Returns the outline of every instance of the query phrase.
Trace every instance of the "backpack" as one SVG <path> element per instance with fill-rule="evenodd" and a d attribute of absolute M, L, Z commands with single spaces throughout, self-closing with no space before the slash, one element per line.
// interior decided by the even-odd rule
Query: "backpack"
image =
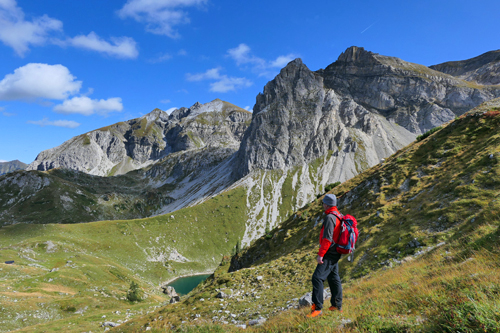
<path fill-rule="evenodd" d="M 337 239 L 334 240 L 336 249 L 338 253 L 345 254 L 350 254 L 354 251 L 356 242 L 358 238 L 359 232 L 357 226 L 357 221 L 353 216 L 349 215 L 342 215 L 332 214 L 339 219 L 341 224 L 341 228 Z"/>

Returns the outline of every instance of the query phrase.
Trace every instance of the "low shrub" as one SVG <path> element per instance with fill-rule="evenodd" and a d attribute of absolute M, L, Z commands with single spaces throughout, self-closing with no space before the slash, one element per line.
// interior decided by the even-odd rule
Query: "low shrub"
<path fill-rule="evenodd" d="M 421 141 L 429 136 L 434 133 L 438 131 L 443 128 L 440 126 L 439 126 L 432 129 L 421 135 L 417 136 L 416 140 L 419 141 Z"/>

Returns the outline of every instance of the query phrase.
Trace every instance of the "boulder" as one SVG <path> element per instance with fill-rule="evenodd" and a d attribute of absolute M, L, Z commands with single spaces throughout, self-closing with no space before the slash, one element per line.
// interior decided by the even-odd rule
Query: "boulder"
<path fill-rule="evenodd" d="M 310 292 L 306 293 L 306 294 L 299 298 L 299 307 L 304 307 L 311 306 L 312 304 L 312 293 Z M 323 292 L 323 299 L 325 300 L 331 297 L 331 295 L 330 288 L 325 288 Z"/>
<path fill-rule="evenodd" d="M 266 318 L 260 317 L 258 319 L 254 319 L 249 321 L 248 325 L 251 326 L 258 326 L 263 324 L 266 320 Z"/>
<path fill-rule="evenodd" d="M 216 296 L 216 298 L 227 298 L 230 296 L 228 295 L 222 291 L 220 291 Z"/>

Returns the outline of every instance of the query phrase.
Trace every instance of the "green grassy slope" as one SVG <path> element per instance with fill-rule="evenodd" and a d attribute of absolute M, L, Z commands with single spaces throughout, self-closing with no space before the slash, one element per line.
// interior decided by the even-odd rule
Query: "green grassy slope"
<path fill-rule="evenodd" d="M 118 332 L 138 332 L 150 327 L 153 333 L 169 328 L 182 332 L 191 331 L 218 332 L 240 330 L 229 324 L 245 323 L 260 316 L 271 318 L 261 327 L 252 330 L 270 332 L 308 332 L 341 330 L 358 332 L 477 331 L 494 332 L 500 330 L 499 272 L 500 208 L 500 105 L 498 100 L 473 111 L 446 125 L 439 131 L 401 150 L 387 160 L 330 191 L 340 197 L 339 206 L 341 211 L 356 216 L 360 227 L 360 238 L 353 262 L 341 259 L 340 268 L 344 283 L 344 311 L 342 315 L 327 314 L 320 320 L 308 320 L 303 316 L 307 310 L 294 310 L 298 298 L 311 289 L 310 278 L 314 269 L 318 235 L 321 227 L 322 212 L 319 199 L 307 205 L 291 217 L 280 227 L 254 242 L 250 247 L 232 259 L 232 263 L 224 262 L 212 277 L 194 291 L 183 303 L 170 306 L 113 329 Z M 215 297 L 221 290 L 233 297 L 222 300 Z"/>
<path fill-rule="evenodd" d="M 107 320 L 124 320 L 170 300 L 161 294 L 160 283 L 182 275 L 211 271 L 220 263 L 222 257 L 229 254 L 244 234 L 246 217 L 246 193 L 242 187 L 223 193 L 195 207 L 183 209 L 170 214 L 144 219 L 94 222 L 82 224 L 55 224 L 37 225 L 19 224 L 0 228 L 0 333 L 25 327 L 25 331 L 47 331 L 78 332 L 98 329 L 100 324 Z M 144 303 L 131 304 L 124 298 L 132 280 L 138 283 L 149 296 Z M 15 265 L 2 264 L 14 259 Z"/>

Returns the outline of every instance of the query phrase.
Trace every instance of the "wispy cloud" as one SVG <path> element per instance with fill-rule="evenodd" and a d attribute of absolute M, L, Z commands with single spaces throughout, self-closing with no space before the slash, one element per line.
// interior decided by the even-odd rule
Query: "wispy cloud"
<path fill-rule="evenodd" d="M 24 57 L 31 45 L 42 45 L 46 43 L 51 33 L 61 31 L 63 25 L 61 21 L 51 18 L 46 15 L 40 17 L 36 17 L 31 20 L 26 20 L 23 10 L 17 6 L 16 0 L 0 0 L 0 40 L 6 45 L 13 48 L 20 57 Z"/>
<path fill-rule="evenodd" d="M 3 116 L 10 117 L 17 115 L 15 113 L 3 112 L 2 111 Z"/>
<path fill-rule="evenodd" d="M 209 80 L 210 81 L 216 81 L 211 83 L 210 84 L 210 91 L 223 93 L 236 90 L 242 88 L 251 86 L 253 82 L 245 78 L 241 77 L 229 77 L 220 73 L 220 71 L 223 69 L 220 67 L 210 69 L 203 73 L 193 74 L 186 74 L 186 79 L 192 82 Z"/>
<path fill-rule="evenodd" d="M 155 34 L 164 35 L 173 38 L 178 38 L 180 35 L 174 27 L 182 24 L 186 24 L 190 23 L 189 15 L 183 10 L 186 8 L 205 4 L 208 0 L 128 0 L 126 4 L 118 11 L 118 15 L 123 19 L 128 18 L 132 18 L 138 22 L 145 23 L 147 31 Z"/>
<path fill-rule="evenodd" d="M 7 74 L 0 83 L 0 100 L 31 100 L 39 98 L 43 98 L 61 100 L 65 99 L 70 95 L 78 92 L 82 86 L 82 82 L 77 80 L 64 65 L 52 65 L 37 63 L 31 63 L 18 68 L 11 74 Z"/>
<path fill-rule="evenodd" d="M 171 103 L 171 100 L 167 99 L 164 99 L 159 102 L 165 104 Z"/>
<path fill-rule="evenodd" d="M 0 163 L 4 163 L 9 161 L 3 160 L 0 159 Z"/>
<path fill-rule="evenodd" d="M 220 70 L 223 68 L 219 67 L 216 67 L 218 68 L 214 68 L 210 69 L 203 73 L 193 74 L 188 73 L 186 76 L 187 80 L 192 82 L 196 81 L 209 80 L 215 80 L 220 78 L 221 77 Z"/>
<path fill-rule="evenodd" d="M 270 70 L 277 68 L 281 68 L 297 57 L 297 55 L 291 53 L 286 55 L 280 55 L 274 60 L 269 61 L 262 58 L 256 56 L 252 54 L 251 49 L 247 44 L 241 43 L 235 48 L 229 49 L 227 52 L 227 56 L 231 58 L 236 62 L 237 66 L 241 66 L 248 65 L 252 67 L 253 71 L 262 76 L 268 76 L 272 74 Z"/>
<path fill-rule="evenodd" d="M 153 64 L 158 63 L 164 62 L 169 60 L 172 59 L 172 55 L 168 53 L 165 53 L 160 55 L 155 58 L 149 60 L 149 62 Z"/>
<path fill-rule="evenodd" d="M 98 100 L 96 99 L 92 99 L 86 96 L 81 96 L 79 97 L 74 97 L 70 99 L 66 100 L 61 104 L 55 106 L 54 109 L 55 112 L 63 114 L 80 114 L 88 116 L 96 113 L 102 115 L 106 115 L 110 112 L 116 111 L 119 112 L 123 110 L 123 107 L 121 98 L 110 98 L 105 100 L 103 99 Z"/>
<path fill-rule="evenodd" d="M 100 37 L 95 32 L 91 32 L 87 35 L 81 35 L 68 39 L 67 43 L 72 46 L 102 53 L 119 58 L 128 58 L 133 59 L 137 58 L 139 52 L 138 51 L 134 39 L 127 37 L 111 37 L 111 42 L 106 41 Z"/>
<path fill-rule="evenodd" d="M 43 127 L 48 126 L 52 126 L 70 128 L 75 128 L 81 125 L 80 124 L 80 123 L 74 121 L 66 120 L 59 120 L 51 121 L 47 119 L 49 118 L 43 118 L 42 120 L 36 121 L 27 121 L 27 123 L 37 125 Z"/>

